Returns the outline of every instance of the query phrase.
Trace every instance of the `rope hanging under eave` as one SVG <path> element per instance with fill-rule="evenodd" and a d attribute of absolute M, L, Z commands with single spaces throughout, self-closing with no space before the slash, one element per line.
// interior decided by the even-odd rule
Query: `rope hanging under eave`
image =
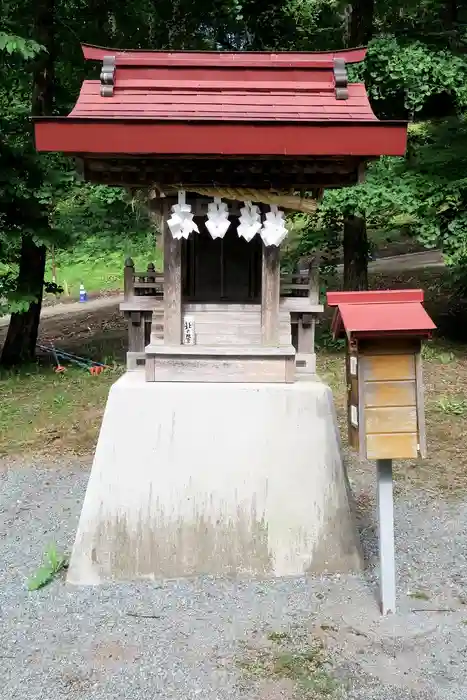
<path fill-rule="evenodd" d="M 318 204 L 317 200 L 284 193 L 276 192 L 268 190 L 260 190 L 244 188 L 210 187 L 205 188 L 201 187 L 184 186 L 180 186 L 187 190 L 203 196 L 216 197 L 233 200 L 259 202 L 265 204 L 278 206 L 282 208 L 301 212 L 311 214 L 315 212 Z"/>
<path fill-rule="evenodd" d="M 196 187 L 180 184 L 177 188 L 203 196 L 216 198 L 220 198 L 237 201 L 247 201 L 256 202 L 268 205 L 276 205 L 282 208 L 294 211 L 299 211 L 308 214 L 313 214 L 316 210 L 318 204 L 318 200 L 310 197 L 305 197 L 275 190 L 223 187 Z M 164 188 L 155 184 L 153 192 L 157 192 L 158 196 L 169 193 L 164 191 Z"/>

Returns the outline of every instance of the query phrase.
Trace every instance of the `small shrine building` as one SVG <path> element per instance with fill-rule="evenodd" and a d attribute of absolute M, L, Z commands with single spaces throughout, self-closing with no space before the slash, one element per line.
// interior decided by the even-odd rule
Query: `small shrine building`
<path fill-rule="evenodd" d="M 281 283 L 280 246 L 287 239 L 287 212 L 312 213 L 324 189 L 354 185 L 363 178 L 366 163 L 382 155 L 403 156 L 406 146 L 406 123 L 379 121 L 372 111 L 364 85 L 348 83 L 347 65 L 364 59 L 365 49 L 318 53 L 248 53 L 125 51 L 83 45 L 84 59 L 100 63 L 100 79 L 84 81 L 76 106 L 68 116 L 35 118 L 36 148 L 43 152 L 61 152 L 72 158 L 85 181 L 147 190 L 151 207 L 159 216 L 165 254 L 160 295 L 125 298 L 122 311 L 152 318 L 150 337 L 145 337 L 143 322 L 139 347 L 130 348 L 127 373 L 111 388 L 70 566 L 69 580 L 75 583 L 96 583 L 106 579 L 214 574 L 281 575 L 317 570 L 344 570 L 358 566 L 359 554 L 349 503 L 347 481 L 341 460 L 331 392 L 315 375 L 314 322 L 322 309 L 312 275 L 303 283 Z M 292 343 L 293 329 L 298 327 L 298 342 Z"/>

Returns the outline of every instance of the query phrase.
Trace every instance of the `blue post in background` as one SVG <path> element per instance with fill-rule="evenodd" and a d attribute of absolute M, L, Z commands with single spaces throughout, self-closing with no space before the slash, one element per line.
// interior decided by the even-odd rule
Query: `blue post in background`
<path fill-rule="evenodd" d="M 81 282 L 80 286 L 79 297 L 79 301 L 82 302 L 86 302 L 87 300 L 87 293 L 83 284 Z"/>

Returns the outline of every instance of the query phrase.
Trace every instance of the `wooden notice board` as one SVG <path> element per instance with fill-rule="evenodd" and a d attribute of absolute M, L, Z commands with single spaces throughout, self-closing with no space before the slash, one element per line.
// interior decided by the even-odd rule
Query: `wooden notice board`
<path fill-rule="evenodd" d="M 416 458 L 419 453 L 424 457 L 425 447 L 423 392 L 421 376 L 420 340 L 386 340 L 359 341 L 357 350 L 349 350 L 347 358 L 348 412 L 349 438 L 350 445 L 364 457 L 371 460 Z"/>

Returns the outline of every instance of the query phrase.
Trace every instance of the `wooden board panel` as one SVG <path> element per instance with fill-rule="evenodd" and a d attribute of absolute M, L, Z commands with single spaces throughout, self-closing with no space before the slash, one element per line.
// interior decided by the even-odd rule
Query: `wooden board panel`
<path fill-rule="evenodd" d="M 409 407 L 397 407 L 379 407 L 367 408 L 365 411 L 365 434 L 394 433 L 417 433 L 417 412 L 415 406 Z"/>
<path fill-rule="evenodd" d="M 408 459 L 417 457 L 417 435 L 413 433 L 388 434 L 378 434 L 368 435 L 366 441 L 366 456 L 368 460 L 385 459 Z"/>
<path fill-rule="evenodd" d="M 365 407 L 402 406 L 416 406 L 416 386 L 414 381 L 393 381 L 391 382 L 366 382 L 364 389 Z"/>
<path fill-rule="evenodd" d="M 267 357 L 255 359 L 247 358 L 199 357 L 194 356 L 190 357 L 155 356 L 146 359 L 146 381 L 198 382 L 271 382 L 276 383 L 293 382 L 295 378 L 295 362 L 293 357 Z"/>
<path fill-rule="evenodd" d="M 413 354 L 405 355 L 388 355 L 366 356 L 363 365 L 363 376 L 366 381 L 383 381 L 406 380 L 415 379 L 415 358 Z"/>

